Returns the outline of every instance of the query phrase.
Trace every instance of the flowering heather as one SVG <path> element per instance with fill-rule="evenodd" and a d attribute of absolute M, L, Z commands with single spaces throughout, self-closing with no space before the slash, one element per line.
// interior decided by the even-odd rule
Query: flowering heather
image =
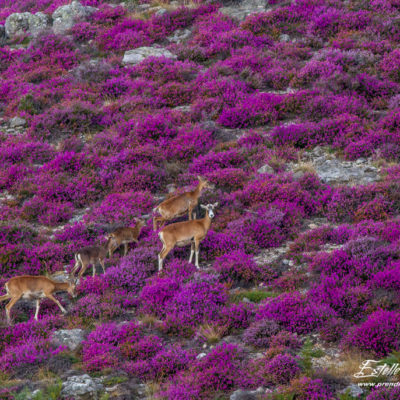
<path fill-rule="evenodd" d="M 270 342 L 270 337 L 276 335 L 279 331 L 279 327 L 277 323 L 272 320 L 264 319 L 254 323 L 244 332 L 243 339 L 246 344 L 252 345 L 256 347 L 262 347 L 267 348 Z"/>
<path fill-rule="evenodd" d="M 220 272 L 222 280 L 252 281 L 256 281 L 261 279 L 263 274 L 263 268 L 255 263 L 252 258 L 243 252 L 238 251 L 216 258 L 215 263 L 215 269 Z"/>
<path fill-rule="evenodd" d="M 391 388 L 381 388 L 375 389 L 365 398 L 368 400 L 389 400 L 396 399 L 400 395 L 400 391 L 398 387 L 395 387 Z"/>
<path fill-rule="evenodd" d="M 169 332 L 180 332 L 184 334 L 190 334 L 194 326 L 201 324 L 203 322 L 211 321 L 217 318 L 219 308 L 227 303 L 227 298 L 226 290 L 223 285 L 216 283 L 212 276 L 205 275 L 192 282 L 189 282 L 182 286 L 180 291 L 178 291 L 166 305 L 166 316 L 164 329 Z"/>
<path fill-rule="evenodd" d="M 399 350 L 400 344 L 397 338 L 398 337 L 399 321 L 400 316 L 397 312 L 385 311 L 377 311 L 369 316 L 367 320 L 358 326 L 356 326 L 345 340 L 349 344 L 355 346 L 365 351 L 371 352 L 377 356 L 382 357 L 395 350 Z"/>
<path fill-rule="evenodd" d="M 256 320 L 269 319 L 276 321 L 282 327 L 290 331 L 297 333 L 308 333 L 324 325 L 330 318 L 334 317 L 336 313 L 329 306 L 322 304 L 318 304 L 307 301 L 298 293 L 288 294 L 281 295 L 274 299 L 268 300 L 261 305 L 256 315 Z"/>
<path fill-rule="evenodd" d="M 223 344 L 215 348 L 205 357 L 193 363 L 190 370 L 180 373 L 177 377 L 167 388 L 165 395 L 171 398 L 181 398 L 189 399 L 194 397 L 201 399 L 209 398 L 215 393 L 219 391 L 229 391 L 236 385 L 240 384 L 246 379 L 241 370 L 241 366 L 244 359 L 243 351 L 235 345 Z"/>
<path fill-rule="evenodd" d="M 283 389 L 282 394 L 289 396 L 296 396 L 297 399 L 302 400 L 316 399 L 321 400 L 332 400 L 335 398 L 332 392 L 324 382 L 320 379 L 312 379 L 308 377 L 300 377 L 302 378 L 295 379 L 291 382 L 288 388 Z"/>
<path fill-rule="evenodd" d="M 0 296 L 5 294 L 4 282 L 16 275 L 55 275 L 59 279 L 74 267 L 76 252 L 84 247 L 105 244 L 107 235 L 117 228 L 133 226 L 139 217 L 146 221 L 137 242 L 130 244 L 126 256 L 120 250 L 105 259 L 105 273 L 89 274 L 77 282 L 77 299 L 58 293 L 54 294 L 69 313 L 62 316 L 52 300 L 42 300 L 39 323 L 32 319 L 34 301 L 20 300 L 11 312 L 16 325 L 10 328 L 0 316 L 1 397 L 21 399 L 29 388 L 43 388 L 37 381 L 45 369 L 62 377 L 71 376 L 70 365 L 78 361 L 85 373 L 107 375 L 111 370 L 120 371 L 128 381 L 115 384 L 115 392 L 135 397 L 137 384 L 146 383 L 154 398 L 191 399 L 229 398 L 236 390 L 272 389 L 272 393 L 259 393 L 260 398 L 332 399 L 341 397 L 336 379 L 308 369 L 300 346 L 312 337 L 340 358 L 350 350 L 381 358 L 399 350 L 398 337 L 400 241 L 400 73 L 400 9 L 398 0 L 342 1 L 335 0 L 257 1 L 244 6 L 198 0 L 188 4 L 99 0 L 80 0 L 80 5 L 66 0 L 0 0 L 0 259 Z M 157 256 L 162 246 L 158 233 L 151 230 L 155 207 L 168 197 L 194 189 L 199 175 L 213 185 L 201 193 L 198 204 L 220 203 L 206 235 L 200 242 L 200 269 L 189 263 L 190 245 L 173 248 L 162 271 L 157 272 Z M 54 330 L 84 329 L 86 339 L 74 354 L 51 340 Z M 51 16 L 61 5 L 86 11 L 68 21 Z M 398 398 L 396 390 L 365 390 L 366 400 Z M 45 30 L 26 18 L 31 13 L 48 18 Z M 166 224 L 188 220 L 186 211 Z M 145 52 L 143 59 L 131 64 L 137 50 Z M 203 208 L 195 208 L 196 218 L 204 217 Z M 336 175 L 334 184 L 326 175 Z M 33 385 L 22 388 L 29 378 Z"/>
<path fill-rule="evenodd" d="M 273 383 L 278 384 L 286 384 L 290 382 L 294 377 L 300 373 L 300 368 L 296 359 L 289 355 L 284 354 L 280 355 L 278 353 L 271 361 L 267 362 L 263 370 L 263 372 Z"/>

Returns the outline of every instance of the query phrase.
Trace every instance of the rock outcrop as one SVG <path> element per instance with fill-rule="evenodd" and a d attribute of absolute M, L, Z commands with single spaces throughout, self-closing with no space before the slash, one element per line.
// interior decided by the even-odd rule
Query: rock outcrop
<path fill-rule="evenodd" d="M 49 17 L 45 14 L 41 12 L 34 14 L 27 12 L 21 13 L 14 13 L 8 16 L 5 22 L 5 33 L 9 38 L 13 38 L 27 33 L 28 34 L 34 36 L 44 29 L 48 27 L 50 22 Z"/>
<path fill-rule="evenodd" d="M 240 3 L 232 6 L 223 7 L 218 10 L 222 13 L 232 18 L 240 20 L 244 20 L 247 16 L 253 14 L 267 11 L 267 0 L 245 0 Z"/>
<path fill-rule="evenodd" d="M 53 333 L 51 338 L 53 343 L 58 346 L 63 345 L 67 346 L 71 351 L 75 351 L 80 345 L 85 338 L 86 334 L 84 330 L 80 329 L 73 329 L 67 330 L 61 329 L 63 330 L 58 330 Z"/>
<path fill-rule="evenodd" d="M 53 29 L 54 33 L 60 34 L 64 33 L 74 26 L 78 22 L 87 19 L 91 14 L 97 10 L 96 8 L 88 6 L 83 6 L 77 1 L 73 1 L 72 3 L 67 5 L 61 6 L 55 10 L 52 15 L 53 21 Z"/>
<path fill-rule="evenodd" d="M 164 48 L 150 47 L 140 47 L 135 49 L 131 50 L 125 52 L 122 62 L 125 64 L 133 65 L 137 64 L 150 57 L 159 57 L 176 58 L 176 55 L 173 54 L 168 50 Z"/>
<path fill-rule="evenodd" d="M 69 377 L 62 385 L 62 389 L 61 394 L 62 398 L 68 399 L 72 398 L 77 399 L 92 399 L 96 400 L 100 397 L 99 393 L 104 390 L 104 388 L 99 379 L 92 379 L 89 375 L 85 374 L 84 375 L 76 376 Z"/>

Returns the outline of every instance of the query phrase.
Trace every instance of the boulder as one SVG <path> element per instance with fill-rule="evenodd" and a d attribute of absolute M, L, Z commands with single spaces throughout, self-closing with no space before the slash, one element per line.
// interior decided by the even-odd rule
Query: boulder
<path fill-rule="evenodd" d="M 8 37 L 12 39 L 13 38 L 27 33 L 33 36 L 35 36 L 42 30 L 47 28 L 49 24 L 49 20 L 48 16 L 41 12 L 34 14 L 27 12 L 21 13 L 14 13 L 8 16 L 5 22 L 5 32 Z"/>
<path fill-rule="evenodd" d="M 353 185 L 367 184 L 381 180 L 379 169 L 373 165 L 371 159 L 361 158 L 354 161 L 349 161 L 338 159 L 335 155 L 327 153 L 327 150 L 317 145 L 313 150 L 304 154 L 304 161 L 311 164 L 311 168 L 318 176 L 322 182 L 332 185 L 344 184 Z M 301 179 L 307 171 L 308 167 L 306 169 L 300 168 L 297 163 L 289 163 L 288 167 L 294 172 L 293 177 L 296 180 Z"/>
<path fill-rule="evenodd" d="M 62 387 L 61 394 L 62 398 L 69 399 L 71 398 L 76 399 L 92 399 L 97 400 L 100 396 L 98 394 L 104 390 L 104 386 L 101 384 L 100 379 L 92 379 L 89 375 L 85 374 L 83 375 L 68 377 L 67 381 L 63 382 Z"/>
<path fill-rule="evenodd" d="M 161 16 L 169 12 L 164 8 L 160 8 L 159 10 L 155 12 L 156 17 L 157 16 Z"/>
<path fill-rule="evenodd" d="M 267 7 L 267 0 L 243 0 L 240 4 L 219 8 L 219 12 L 237 20 L 244 20 L 247 16 L 255 13 L 266 12 L 267 10 L 266 5 Z"/>
<path fill-rule="evenodd" d="M 77 1 L 73 1 L 72 3 L 67 5 L 61 6 L 56 9 L 52 15 L 53 21 L 53 29 L 54 33 L 61 34 L 65 33 L 71 28 L 78 22 L 87 19 L 91 14 L 97 10 L 97 8 L 88 6 L 83 6 Z"/>
<path fill-rule="evenodd" d="M 26 125 L 26 120 L 17 116 L 13 118 L 9 121 L 9 123 L 11 128 L 21 127 Z"/>
<path fill-rule="evenodd" d="M 159 57 L 176 58 L 176 55 L 172 54 L 171 52 L 164 48 L 150 47 L 140 47 L 135 49 L 131 50 L 125 52 L 122 62 L 124 64 L 134 65 L 139 63 L 149 57 Z"/>
<path fill-rule="evenodd" d="M 355 384 L 351 384 L 344 389 L 339 392 L 339 393 L 348 394 L 356 398 L 360 397 L 363 393 L 364 392 L 362 388 Z"/>
<path fill-rule="evenodd" d="M 267 164 L 264 165 L 260 168 L 259 168 L 257 172 L 261 174 L 262 173 L 274 174 L 275 173 L 273 168 Z"/>
<path fill-rule="evenodd" d="M 68 347 L 70 351 L 75 351 L 80 345 L 86 336 L 86 332 L 81 329 L 74 329 L 66 330 L 68 329 L 54 331 L 51 337 L 51 342 L 57 346 L 64 345 Z"/>
<path fill-rule="evenodd" d="M 290 36 L 287 34 L 282 34 L 279 36 L 279 40 L 282 42 L 289 42 L 290 40 Z"/>
<path fill-rule="evenodd" d="M 167 38 L 170 42 L 179 43 L 183 42 L 185 40 L 191 35 L 191 31 L 188 29 L 177 29 L 174 33 L 173 35 L 167 37 Z"/>
<path fill-rule="evenodd" d="M 230 400 L 256 400 L 260 397 L 259 396 L 265 393 L 265 389 L 261 387 L 260 387 L 256 390 L 251 391 L 249 390 L 240 390 L 242 389 L 237 390 L 230 396 Z"/>
<path fill-rule="evenodd" d="M 362 163 L 341 161 L 335 158 L 330 159 L 322 158 L 315 160 L 315 170 L 322 182 L 330 184 L 337 183 L 341 184 L 344 183 L 348 183 L 367 184 L 379 180 L 379 172 L 376 167 Z"/>

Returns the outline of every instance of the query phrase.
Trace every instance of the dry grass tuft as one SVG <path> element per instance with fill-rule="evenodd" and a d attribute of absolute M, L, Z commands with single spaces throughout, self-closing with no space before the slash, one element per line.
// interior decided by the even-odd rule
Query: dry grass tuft
<path fill-rule="evenodd" d="M 227 328 L 224 326 L 215 325 L 206 323 L 200 326 L 197 332 L 197 334 L 206 339 L 207 343 L 210 344 L 214 344 L 218 342 L 219 342 L 226 332 Z"/>
<path fill-rule="evenodd" d="M 141 315 L 138 317 L 139 321 L 141 321 L 142 324 L 148 327 L 153 327 L 159 323 L 160 321 L 155 315 L 147 314 L 143 314 L 145 315 Z"/>
<path fill-rule="evenodd" d="M 160 390 L 160 384 L 156 382 L 148 382 L 147 381 L 145 391 L 146 389 L 146 399 L 149 400 L 156 400 L 156 395 Z"/>
<path fill-rule="evenodd" d="M 359 352 L 353 352 L 348 353 L 344 354 L 340 359 L 341 360 L 328 368 L 328 372 L 333 376 L 340 379 L 350 379 L 351 381 L 356 383 L 362 381 L 362 380 L 355 378 L 354 374 L 360 371 L 360 366 L 368 357 Z"/>
<path fill-rule="evenodd" d="M 314 164 L 312 162 L 308 161 L 309 162 L 299 162 L 295 167 L 293 170 L 293 172 L 300 172 L 307 173 L 316 174 L 316 172 Z"/>

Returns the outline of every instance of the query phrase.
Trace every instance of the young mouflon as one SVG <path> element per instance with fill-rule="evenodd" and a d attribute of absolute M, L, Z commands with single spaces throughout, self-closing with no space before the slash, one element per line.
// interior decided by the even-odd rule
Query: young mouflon
<path fill-rule="evenodd" d="M 191 220 L 194 208 L 197 207 L 198 201 L 203 189 L 212 187 L 212 185 L 206 180 L 198 176 L 199 183 L 194 190 L 175 195 L 159 204 L 153 211 L 157 212 L 161 215 L 153 218 L 153 228 L 155 232 L 158 228 L 158 224 L 160 223 L 162 228 L 167 221 L 182 216 L 188 211 L 188 219 Z"/>
<path fill-rule="evenodd" d="M 195 253 L 195 264 L 198 269 L 199 267 L 199 249 L 200 243 L 205 237 L 211 225 L 211 221 L 214 217 L 214 209 L 218 206 L 218 202 L 213 204 L 201 205 L 201 208 L 206 209 L 206 214 L 204 218 L 174 223 L 163 228 L 159 233 L 160 240 L 162 241 L 163 247 L 158 256 L 159 266 L 159 271 L 162 270 L 164 260 L 170 251 L 176 246 L 183 246 L 191 244 L 191 249 L 189 261 L 190 264 Z"/>
<path fill-rule="evenodd" d="M 138 243 L 138 238 L 142 229 L 146 224 L 145 220 L 141 219 L 135 219 L 136 223 L 134 227 L 124 227 L 118 228 L 111 233 L 111 234 L 107 237 L 111 239 L 111 243 L 109 247 L 109 256 L 111 257 L 116 250 L 123 244 L 124 246 L 124 255 L 126 255 L 128 251 L 128 247 L 129 243 L 134 243 L 132 242 Z"/>
<path fill-rule="evenodd" d="M 11 323 L 10 311 L 17 301 L 23 298 L 23 299 L 36 300 L 36 306 L 35 319 L 38 320 L 40 301 L 45 298 L 52 300 L 59 307 L 63 314 L 67 312 L 58 300 L 54 297 L 54 293 L 61 291 L 67 291 L 72 297 L 76 297 L 76 282 L 71 276 L 67 282 L 58 282 L 44 276 L 35 276 L 25 275 L 11 278 L 5 284 L 6 293 L 4 296 L 0 296 L 0 302 L 10 299 L 9 303 L 6 306 L 6 313 L 8 325 Z"/>

